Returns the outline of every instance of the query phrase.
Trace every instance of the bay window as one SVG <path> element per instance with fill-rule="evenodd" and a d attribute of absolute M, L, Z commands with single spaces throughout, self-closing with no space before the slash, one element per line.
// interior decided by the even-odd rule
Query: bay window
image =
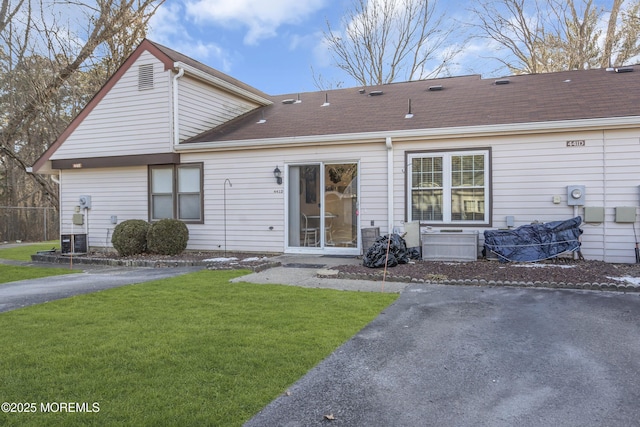
<path fill-rule="evenodd" d="M 408 153 L 407 158 L 408 166 L 407 170 L 408 206 L 408 220 L 435 224 L 489 224 L 489 213 L 487 209 L 490 194 L 489 149 L 482 150 L 438 152 Z"/>

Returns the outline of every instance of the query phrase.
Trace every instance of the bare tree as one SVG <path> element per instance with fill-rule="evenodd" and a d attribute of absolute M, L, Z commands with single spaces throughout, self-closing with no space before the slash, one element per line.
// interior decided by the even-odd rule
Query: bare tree
<path fill-rule="evenodd" d="M 352 9 L 343 17 L 341 29 L 334 29 L 328 21 L 327 28 L 324 34 L 326 42 L 332 54 L 337 66 L 362 85 L 375 85 L 389 83 L 399 79 L 408 80 L 422 79 L 436 76 L 441 73 L 460 50 L 460 48 L 447 48 L 448 38 L 454 30 L 453 26 L 444 24 L 444 15 L 436 15 L 436 1 L 424 0 L 353 0 Z"/>
<path fill-rule="evenodd" d="M 631 3 L 625 8 L 621 8 L 622 0 L 614 0 L 614 4 L 611 13 L 604 52 L 602 56 L 601 63 L 601 67 L 626 65 L 633 62 L 639 62 L 640 50 L 640 1 L 637 0 Z M 611 31 L 612 21 L 616 21 L 615 29 Z"/>
<path fill-rule="evenodd" d="M 0 78 L 0 166 L 4 166 L 4 179 L 8 181 L 8 170 L 19 177 L 11 182 L 21 182 L 22 193 L 32 192 L 29 182 L 46 195 L 53 206 L 58 207 L 57 188 L 51 180 L 39 174 L 26 174 L 27 167 L 43 152 L 144 36 L 148 20 L 164 0 L 100 0 L 84 3 L 74 2 L 65 3 L 69 15 L 81 16 L 76 23 L 60 14 L 52 13 L 56 4 L 32 0 L 19 0 L 14 4 L 9 0 L 3 0 L 0 13 Z"/>
<path fill-rule="evenodd" d="M 638 36 L 640 23 L 631 17 L 637 17 L 640 0 L 635 0 L 622 10 L 623 0 L 613 0 L 610 11 L 595 5 L 593 0 L 478 0 L 472 9 L 477 19 L 475 26 L 481 36 L 496 42 L 501 48 L 502 55 L 496 58 L 513 73 L 538 73 L 576 69 L 584 69 L 615 64 L 621 65 L 640 53 Z M 606 22 L 606 28 L 602 28 L 602 22 Z"/>

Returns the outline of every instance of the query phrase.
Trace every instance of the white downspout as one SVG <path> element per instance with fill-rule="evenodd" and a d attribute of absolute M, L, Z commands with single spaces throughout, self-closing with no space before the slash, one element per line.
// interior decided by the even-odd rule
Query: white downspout
<path fill-rule="evenodd" d="M 389 234 L 393 233 L 394 216 L 393 215 L 394 209 L 393 202 L 394 204 L 393 195 L 393 152 L 392 137 L 386 137 L 385 143 L 387 150 L 387 199 L 388 211 L 387 215 L 388 219 L 388 232 Z"/>
<path fill-rule="evenodd" d="M 178 146 L 179 142 L 179 99 L 178 82 L 177 80 L 183 76 L 185 71 L 183 67 L 179 67 L 179 71 L 173 78 L 173 86 L 172 84 L 173 92 L 173 142 L 174 146 Z"/>
<path fill-rule="evenodd" d="M 602 258 L 603 262 L 607 262 L 607 229 L 606 212 L 608 204 L 608 196 L 607 179 L 608 175 L 607 166 L 607 143 L 605 130 L 603 128 L 602 133 L 602 144 L 603 156 L 602 160 L 603 176 L 603 204 L 605 212 L 605 219 L 602 225 L 603 242 L 602 247 L 603 251 Z"/>

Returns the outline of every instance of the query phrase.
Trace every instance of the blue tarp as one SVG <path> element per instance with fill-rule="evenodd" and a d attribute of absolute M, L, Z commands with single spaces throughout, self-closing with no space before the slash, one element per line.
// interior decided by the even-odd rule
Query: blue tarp
<path fill-rule="evenodd" d="M 512 230 L 484 230 L 485 246 L 487 253 L 492 252 L 498 255 L 501 261 L 523 261 L 532 262 L 552 258 L 564 252 L 580 250 L 579 236 L 584 232 L 579 228 L 583 219 L 579 216 L 565 221 L 558 221 L 540 224 L 525 225 Z"/>

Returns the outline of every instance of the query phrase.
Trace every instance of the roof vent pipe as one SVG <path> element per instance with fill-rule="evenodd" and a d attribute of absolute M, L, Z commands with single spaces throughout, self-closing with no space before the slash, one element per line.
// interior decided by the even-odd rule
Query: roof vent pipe
<path fill-rule="evenodd" d="M 328 93 L 326 93 L 325 96 L 325 100 L 324 104 L 320 105 L 323 107 L 329 106 L 330 104 L 328 100 Z"/>
<path fill-rule="evenodd" d="M 413 118 L 411 100 L 411 98 L 409 98 L 408 101 L 408 112 L 405 116 L 405 119 Z"/>
<path fill-rule="evenodd" d="M 295 102 L 293 103 L 298 104 L 302 102 L 301 99 L 299 92 L 297 95 L 297 98 Z"/>

